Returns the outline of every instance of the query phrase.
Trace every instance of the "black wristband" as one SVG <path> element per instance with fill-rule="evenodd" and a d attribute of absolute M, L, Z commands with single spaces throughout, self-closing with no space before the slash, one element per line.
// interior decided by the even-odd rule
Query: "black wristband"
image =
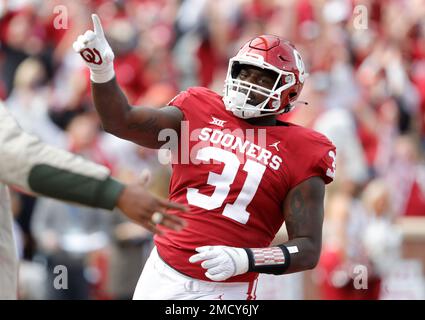
<path fill-rule="evenodd" d="M 279 245 L 278 246 L 283 252 L 285 259 L 285 267 L 282 272 L 282 275 L 289 267 L 291 262 L 291 258 L 290 253 L 287 247 L 283 244 Z"/>
<path fill-rule="evenodd" d="M 244 248 L 247 253 L 249 261 L 249 267 L 248 271 L 253 272 L 279 275 L 283 274 L 288 268 L 290 264 L 290 253 L 284 244 L 275 247 L 265 248 L 257 248 L 253 249 L 249 248 Z"/>

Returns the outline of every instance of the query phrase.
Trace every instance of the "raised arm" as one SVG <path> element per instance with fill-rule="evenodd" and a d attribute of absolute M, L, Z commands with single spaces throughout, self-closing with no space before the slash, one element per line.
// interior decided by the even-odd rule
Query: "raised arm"
<path fill-rule="evenodd" d="M 177 107 L 165 107 L 158 109 L 140 106 L 141 107 L 133 107 L 129 105 L 125 96 L 119 87 L 114 77 L 113 79 L 105 83 L 98 83 L 92 82 L 92 93 L 95 106 L 100 116 L 105 131 L 121 138 L 132 141 L 140 145 L 150 148 L 158 149 L 165 143 L 158 140 L 159 132 L 163 129 L 170 128 L 179 132 L 183 114 Z"/>
<path fill-rule="evenodd" d="M 84 35 L 79 36 L 73 45 L 74 50 L 81 55 L 90 70 L 90 75 L 92 86 L 92 92 L 95 106 L 100 116 L 105 131 L 124 139 L 132 141 L 140 145 L 151 148 L 160 148 L 164 142 L 158 141 L 158 135 L 161 130 L 169 128 L 179 132 L 181 122 L 183 115 L 179 109 L 174 107 L 166 107 L 158 109 L 143 107 L 133 107 L 129 105 L 126 97 L 116 82 L 113 64 L 114 54 L 105 37 L 99 17 L 94 14 L 92 16 L 94 31 L 90 30 L 86 31 Z"/>

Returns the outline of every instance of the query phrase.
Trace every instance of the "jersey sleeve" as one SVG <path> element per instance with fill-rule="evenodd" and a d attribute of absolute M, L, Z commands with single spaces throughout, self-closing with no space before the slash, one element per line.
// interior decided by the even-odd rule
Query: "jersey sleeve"
<path fill-rule="evenodd" d="M 180 109 L 183 114 L 184 120 L 190 122 L 193 128 L 198 128 L 206 123 L 205 122 L 211 119 L 209 115 L 211 111 L 215 108 L 221 108 L 221 105 L 215 104 L 211 102 L 218 98 L 216 97 L 218 96 L 206 88 L 200 87 L 191 87 L 184 91 L 181 92 L 170 101 L 167 105 L 176 107 Z"/>
<path fill-rule="evenodd" d="M 325 184 L 330 184 L 328 183 L 332 182 L 335 177 L 336 165 L 336 148 L 332 145 L 327 148 L 325 148 L 325 151 L 321 158 L 318 161 L 315 167 L 314 168 L 314 172 L 317 174 L 315 175 L 320 177 L 324 180 Z"/>
<path fill-rule="evenodd" d="M 315 176 L 322 178 L 325 184 L 329 184 L 335 178 L 336 162 L 336 148 L 328 139 L 320 134 L 314 134 L 314 139 L 311 140 L 310 143 L 303 148 L 303 153 L 298 156 L 298 160 L 291 181 L 291 188 L 308 179 Z"/>
<path fill-rule="evenodd" d="M 171 100 L 167 105 L 168 106 L 173 106 L 179 108 L 182 112 L 185 120 L 188 120 L 188 110 L 189 108 L 188 103 L 188 99 L 190 95 L 189 91 L 182 91 Z"/>

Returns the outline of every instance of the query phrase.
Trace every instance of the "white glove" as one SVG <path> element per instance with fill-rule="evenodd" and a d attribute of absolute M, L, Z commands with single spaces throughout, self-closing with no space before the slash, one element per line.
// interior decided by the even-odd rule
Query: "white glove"
<path fill-rule="evenodd" d="M 94 32 L 91 30 L 86 31 L 83 35 L 78 36 L 77 40 L 73 44 L 73 49 L 81 55 L 90 70 L 90 77 L 93 82 L 102 83 L 109 81 L 114 77 L 114 68 L 113 66 L 114 54 L 105 37 L 99 17 L 95 14 L 92 14 L 92 19 L 94 28 Z"/>
<path fill-rule="evenodd" d="M 197 253 L 189 258 L 189 263 L 194 263 L 202 261 L 201 266 L 208 271 L 205 274 L 208 278 L 214 281 L 223 281 L 231 277 L 248 272 L 249 264 L 248 256 L 245 250 L 241 248 L 222 246 L 204 246 L 196 248 Z"/>

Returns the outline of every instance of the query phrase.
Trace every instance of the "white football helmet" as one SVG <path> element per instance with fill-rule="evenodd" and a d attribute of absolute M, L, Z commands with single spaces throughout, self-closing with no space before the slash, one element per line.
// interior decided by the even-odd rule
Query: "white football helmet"
<path fill-rule="evenodd" d="M 292 44 L 276 36 L 270 35 L 262 35 L 247 42 L 239 51 L 236 56 L 230 59 L 228 70 L 225 82 L 223 99 L 226 109 L 232 112 L 236 116 L 240 118 L 247 118 L 260 117 L 275 114 L 279 114 L 290 111 L 293 107 L 292 103 L 299 97 L 306 75 L 304 64 L 300 55 Z M 277 77 L 272 89 L 270 89 L 238 79 L 240 68 L 243 64 L 250 65 L 275 72 Z M 264 96 L 264 101 L 256 105 L 249 104 L 249 99 L 250 93 L 255 93 Z"/>

